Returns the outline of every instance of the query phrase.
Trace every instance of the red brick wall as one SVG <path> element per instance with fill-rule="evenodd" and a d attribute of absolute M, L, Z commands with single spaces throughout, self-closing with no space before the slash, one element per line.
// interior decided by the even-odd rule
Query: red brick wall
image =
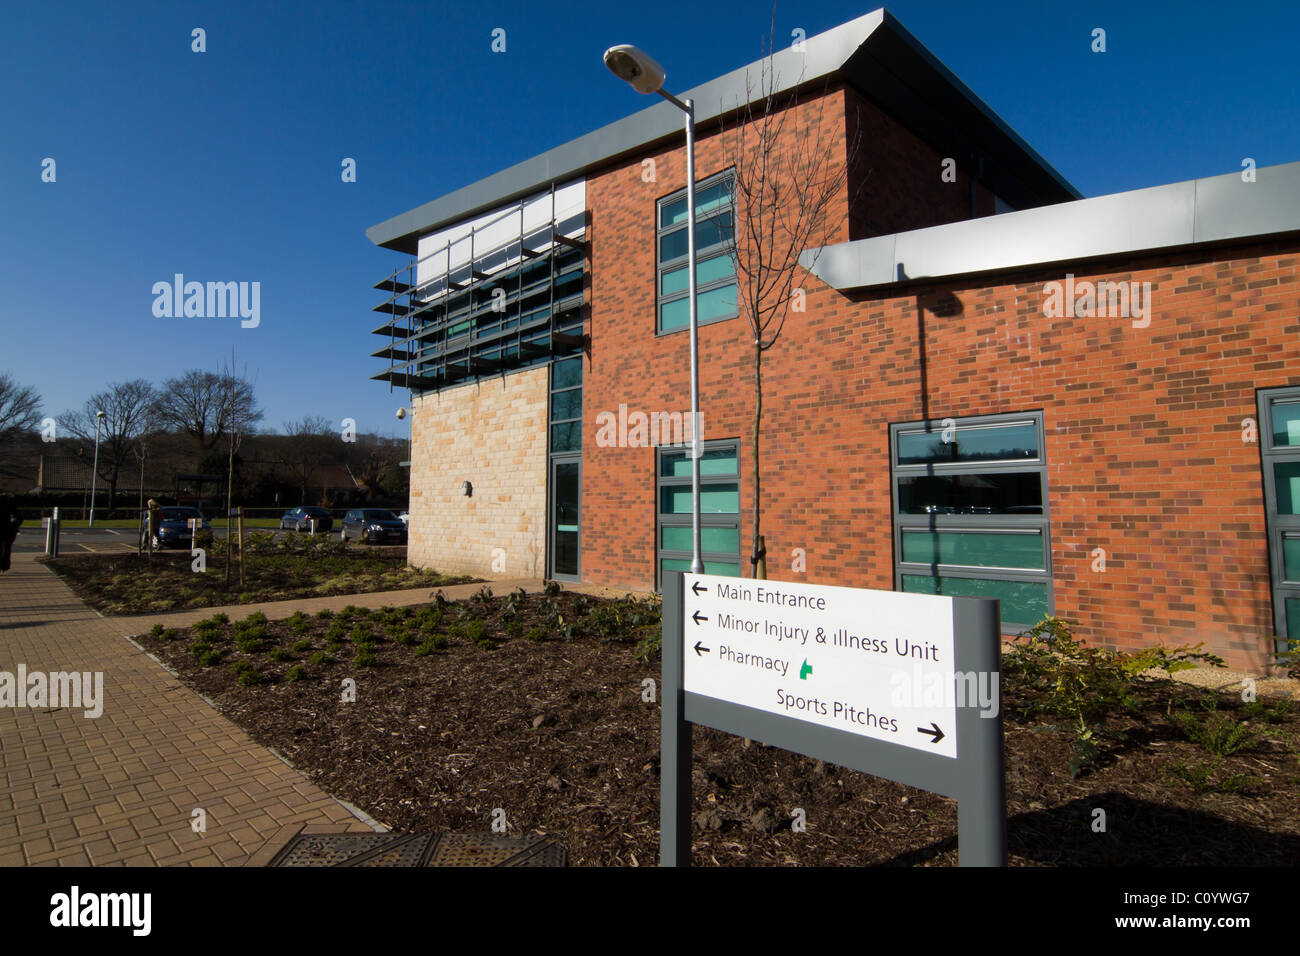
<path fill-rule="evenodd" d="M 888 425 L 897 421 L 1043 410 L 1046 432 L 1056 613 L 1078 621 L 1081 636 L 1116 647 L 1203 641 L 1235 666 L 1263 664 L 1273 635 L 1259 450 L 1241 439 L 1241 419 L 1256 416 L 1255 389 L 1300 382 L 1300 243 L 1294 242 L 1068 267 L 1078 280 L 1151 281 L 1154 307 L 1150 328 L 1135 329 L 1123 318 L 1044 318 L 1043 285 L 1063 278 L 1066 267 L 910 289 L 907 294 L 853 301 L 810 278 L 807 313 L 792 315 L 782 339 L 764 360 L 763 521 L 770 578 L 882 588 L 893 587 Z M 596 413 L 624 404 L 647 411 L 688 408 L 688 338 L 684 332 L 655 337 L 654 200 L 683 186 L 681 151 L 657 155 L 658 183 L 641 183 L 639 159 L 589 179 L 592 344 L 585 388 L 583 578 L 594 583 L 649 588 L 654 579 L 654 454 L 652 449 L 597 448 Z M 747 555 L 752 497 L 750 432 L 753 403 L 751 336 L 744 317 L 701 328 L 701 396 L 706 438 L 741 438 L 742 541 Z M 722 169 L 715 140 L 702 139 L 697 173 L 702 177 Z M 791 572 L 792 548 L 807 549 L 807 574 Z M 1094 574 L 1090 551 L 1105 548 L 1108 570 Z"/>

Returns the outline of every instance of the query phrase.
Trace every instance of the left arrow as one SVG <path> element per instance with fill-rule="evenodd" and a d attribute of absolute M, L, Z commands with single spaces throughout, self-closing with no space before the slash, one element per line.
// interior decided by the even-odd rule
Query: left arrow
<path fill-rule="evenodd" d="M 711 652 L 711 649 L 706 647 L 702 647 L 701 641 L 697 641 L 694 647 L 698 657 L 704 653 L 708 653 Z"/>
<path fill-rule="evenodd" d="M 701 616 L 698 610 L 693 613 L 692 618 L 698 626 L 702 621 L 706 621 L 708 620 L 707 616 Z"/>
<path fill-rule="evenodd" d="M 701 587 L 698 581 L 692 583 L 692 591 L 697 594 L 697 595 L 703 591 L 707 591 L 709 589 L 706 587 Z"/>

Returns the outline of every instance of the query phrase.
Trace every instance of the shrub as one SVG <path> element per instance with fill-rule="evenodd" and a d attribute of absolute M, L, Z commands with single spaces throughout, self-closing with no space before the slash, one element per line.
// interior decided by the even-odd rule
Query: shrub
<path fill-rule="evenodd" d="M 377 657 L 371 648 L 367 646 L 363 646 L 358 649 L 353 661 L 354 666 L 358 668 L 369 667 L 375 666 L 377 662 Z"/>
<path fill-rule="evenodd" d="M 307 677 L 307 669 L 301 664 L 295 664 L 286 671 L 285 677 L 288 682 L 296 682 Z"/>
<path fill-rule="evenodd" d="M 204 641 L 195 641 L 189 648 L 191 654 L 196 661 L 200 661 L 204 655 L 213 650 L 212 645 Z"/>
<path fill-rule="evenodd" d="M 334 612 L 327 608 L 322 608 L 315 613 L 314 617 L 318 620 L 329 620 L 334 616 Z"/>
<path fill-rule="evenodd" d="M 486 626 L 482 620 L 472 620 L 464 626 L 464 632 L 466 637 L 471 641 L 478 644 L 486 639 Z"/>
<path fill-rule="evenodd" d="M 290 649 L 296 653 L 302 653 L 311 649 L 312 645 L 311 640 L 304 638 L 293 643 Z"/>
<path fill-rule="evenodd" d="M 150 635 L 155 638 L 161 638 L 167 630 L 163 624 L 157 622 L 150 630 Z"/>
<path fill-rule="evenodd" d="M 364 622 L 358 622 L 353 628 L 350 634 L 350 639 L 354 644 L 361 645 L 370 644 L 374 642 L 374 634 L 370 625 Z"/>
<path fill-rule="evenodd" d="M 520 637 L 524 632 L 524 628 L 522 622 L 515 620 L 510 620 L 504 626 L 504 631 L 507 636 L 514 638 Z"/>
<path fill-rule="evenodd" d="M 231 665 L 230 671 L 240 686 L 253 686 L 263 682 L 264 676 L 250 663 L 246 661 L 238 661 Z"/>
<path fill-rule="evenodd" d="M 318 651 L 313 653 L 309 659 L 310 663 L 315 666 L 320 666 L 332 662 L 332 658 L 324 651 Z"/>
<path fill-rule="evenodd" d="M 1201 747 L 1214 757 L 1222 758 L 1255 747 L 1260 739 L 1271 734 L 1266 729 L 1253 727 L 1248 724 L 1218 710 L 1219 700 L 1216 693 L 1203 694 L 1199 703 L 1206 715 L 1200 716 L 1187 709 L 1172 712 L 1169 716 L 1169 721 L 1185 738 Z"/>
<path fill-rule="evenodd" d="M 217 612 L 209 619 L 215 624 L 223 626 L 229 623 L 229 616 L 223 612 Z"/>
<path fill-rule="evenodd" d="M 1118 652 L 1088 646 L 1071 634 L 1071 621 L 1051 616 L 1016 637 L 1016 652 L 1003 660 L 1002 675 L 1020 679 L 1031 697 L 1025 709 L 1029 714 L 1046 713 L 1066 719 L 1073 735 L 1070 773 L 1077 777 L 1098 752 L 1097 734 L 1106 715 L 1117 708 L 1134 709 L 1139 701 L 1134 688 L 1146 672 L 1157 667 L 1169 672 L 1195 667 L 1198 661 L 1222 666 L 1222 659 L 1186 645 L 1171 649 L 1157 646 L 1136 651 Z"/>
<path fill-rule="evenodd" d="M 292 632 L 298 634 L 303 634 L 310 630 L 311 626 L 310 618 L 299 610 L 285 620 L 285 623 Z"/>
<path fill-rule="evenodd" d="M 426 656 L 430 654 L 434 651 L 443 649 L 448 645 L 448 641 L 446 637 L 442 635 L 429 635 L 415 652 L 417 656 Z"/>
<path fill-rule="evenodd" d="M 524 635 L 525 639 L 535 642 L 543 642 L 549 640 L 549 634 L 546 629 L 539 626 L 535 626 L 528 629 Z"/>
<path fill-rule="evenodd" d="M 397 643 L 408 646 L 417 642 L 417 638 L 410 628 L 405 626 L 397 626 L 391 633 L 392 639 Z"/>
<path fill-rule="evenodd" d="M 198 663 L 206 667 L 211 667 L 220 664 L 222 660 L 222 655 L 221 651 L 213 649 L 206 652 L 198 658 Z"/>
<path fill-rule="evenodd" d="M 273 647 L 268 653 L 268 659 L 279 662 L 293 659 L 292 654 L 286 649 L 279 647 Z"/>

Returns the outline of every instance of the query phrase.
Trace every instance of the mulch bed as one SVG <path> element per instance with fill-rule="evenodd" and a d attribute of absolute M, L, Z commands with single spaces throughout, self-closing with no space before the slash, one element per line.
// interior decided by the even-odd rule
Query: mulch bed
<path fill-rule="evenodd" d="M 511 597 L 515 618 L 526 628 L 573 629 L 569 639 L 505 638 L 503 597 L 447 604 L 442 623 L 420 633 L 446 635 L 466 603 L 497 644 L 488 650 L 452 628 L 447 647 L 418 657 L 415 647 L 382 637 L 373 642 L 376 666 L 353 666 L 354 645 L 334 643 L 333 663 L 311 664 L 308 655 L 325 647 L 326 619 L 264 625 L 270 644 L 252 655 L 235 650 L 229 625 L 211 643 L 224 651 L 220 665 L 200 666 L 189 652 L 192 630 L 142 637 L 142 642 L 258 741 L 274 748 L 326 790 L 357 805 L 396 831 L 489 830 L 494 809 L 503 808 L 511 832 L 540 831 L 563 841 L 573 865 L 653 865 L 658 859 L 659 704 L 643 701 L 643 680 L 660 677 L 658 659 L 636 643 L 659 630 L 640 605 L 565 594 Z M 1296 756 L 1300 719 L 1284 705 L 1253 749 L 1226 758 L 1211 779 L 1232 782 L 1202 791 L 1173 777 L 1170 768 L 1204 766 L 1209 754 L 1183 736 L 1166 717 L 1202 692 L 1163 680 L 1140 684 L 1141 707 L 1109 718 L 1100 757 L 1077 779 L 1069 774 L 1070 736 L 1048 722 L 1020 717 L 1025 694 L 1003 677 L 1009 846 L 1012 865 L 1294 865 L 1300 858 L 1300 768 Z M 696 728 L 694 778 L 696 809 L 693 862 L 698 865 L 956 865 L 956 805 L 950 800 L 714 731 Z M 402 636 L 419 608 L 392 612 L 393 624 L 368 619 L 376 633 Z M 268 682 L 240 687 L 229 665 L 250 660 Z M 312 646 L 275 663 L 266 652 L 304 640 Z M 356 679 L 356 702 L 341 701 L 342 679 Z M 806 831 L 790 828 L 795 807 L 806 812 Z M 1095 809 L 1105 810 L 1106 832 L 1094 831 Z M 1217 702 L 1222 713 L 1241 701 L 1225 694 Z M 293 665 L 306 667 L 302 680 L 286 679 Z"/>
<path fill-rule="evenodd" d="M 237 558 L 231 570 L 231 587 L 226 587 L 225 557 L 213 556 L 203 574 L 194 571 L 187 551 L 160 551 L 151 558 L 130 552 L 68 555 L 45 561 L 88 605 L 105 615 L 125 615 L 405 589 L 442 586 L 481 580 L 466 576 L 454 577 L 406 565 L 406 546 L 353 546 L 344 553 L 251 553 L 246 556 L 245 583 L 241 586 Z"/>

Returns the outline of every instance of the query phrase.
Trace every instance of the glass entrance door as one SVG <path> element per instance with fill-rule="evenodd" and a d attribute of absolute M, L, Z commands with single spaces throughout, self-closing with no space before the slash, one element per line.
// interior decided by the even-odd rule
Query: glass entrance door
<path fill-rule="evenodd" d="M 558 459 L 551 462 L 550 556 L 552 578 L 565 580 L 580 580 L 580 516 L 581 460 L 576 458 L 571 460 Z"/>

